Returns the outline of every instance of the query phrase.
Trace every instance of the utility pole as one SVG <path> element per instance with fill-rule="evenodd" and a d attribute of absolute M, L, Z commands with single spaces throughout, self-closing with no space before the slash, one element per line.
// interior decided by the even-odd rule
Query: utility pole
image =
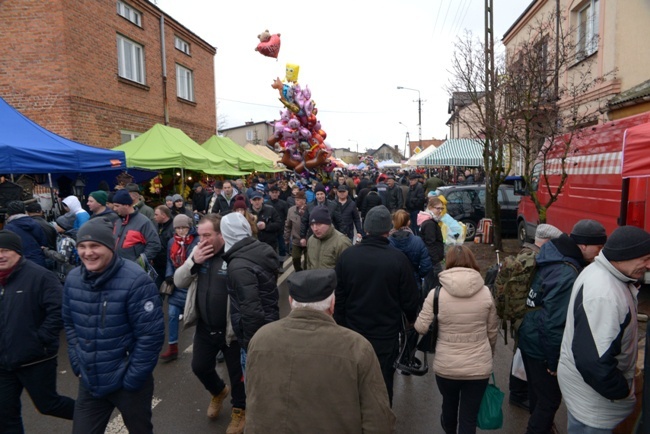
<path fill-rule="evenodd" d="M 485 0 L 485 62 L 485 75 L 484 79 L 486 120 L 485 131 L 486 146 L 484 146 L 484 163 L 487 177 L 487 182 L 491 182 L 490 175 L 488 170 L 491 166 L 489 163 L 489 151 L 494 148 L 494 142 L 495 138 L 494 129 L 496 123 L 495 114 L 494 75 L 494 60 L 493 17 L 493 0 Z M 488 201 L 486 210 L 489 216 L 490 208 Z"/>

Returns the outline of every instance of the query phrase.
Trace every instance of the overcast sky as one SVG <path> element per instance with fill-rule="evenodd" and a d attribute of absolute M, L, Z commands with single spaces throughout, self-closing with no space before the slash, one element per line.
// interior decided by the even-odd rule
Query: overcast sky
<path fill-rule="evenodd" d="M 403 151 L 407 130 L 412 140 L 418 140 L 418 93 L 410 90 L 397 90 L 397 86 L 419 89 L 422 101 L 422 139 L 443 139 L 449 134 L 446 124 L 448 95 L 444 89 L 449 77 L 448 68 L 454 42 L 466 28 L 481 38 L 484 33 L 484 0 L 478 0 L 341 0 L 289 2 L 251 0 L 220 2 L 212 0 L 156 0 L 157 6 L 217 49 L 215 60 L 216 93 L 219 114 L 226 117 L 226 127 L 236 127 L 247 121 L 257 122 L 278 119 L 282 106 L 278 100 L 278 92 L 270 86 L 275 77 L 284 78 L 286 63 L 300 65 L 299 84 L 308 85 L 319 110 L 318 117 L 332 147 L 357 149 L 376 148 L 383 143 L 398 145 Z M 494 39 L 498 41 L 529 4 L 531 0 L 494 0 Z M 281 34 L 281 49 L 277 60 L 263 56 L 254 50 L 258 43 L 257 35 L 266 29 Z"/>

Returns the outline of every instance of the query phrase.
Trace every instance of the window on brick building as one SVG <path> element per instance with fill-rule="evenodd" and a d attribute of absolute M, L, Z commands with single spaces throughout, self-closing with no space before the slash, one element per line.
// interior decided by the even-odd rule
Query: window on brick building
<path fill-rule="evenodd" d="M 142 18 L 142 14 L 134 8 L 119 0 L 117 2 L 117 11 L 118 15 L 122 16 L 136 25 L 141 26 Z"/>
<path fill-rule="evenodd" d="M 190 55 L 190 47 L 189 43 L 177 36 L 175 36 L 174 42 L 175 48 L 179 50 L 188 55 Z"/>
<path fill-rule="evenodd" d="M 128 142 L 140 136 L 142 134 L 140 133 L 126 130 L 122 130 L 120 131 L 121 135 L 121 144 L 127 143 Z"/>
<path fill-rule="evenodd" d="M 190 101 L 194 101 L 193 80 L 193 72 L 190 70 L 176 63 L 177 89 L 177 97 Z"/>
<path fill-rule="evenodd" d="M 144 51 L 143 46 L 118 34 L 117 38 L 118 52 L 118 72 L 119 76 L 138 83 L 145 84 L 145 74 Z"/>

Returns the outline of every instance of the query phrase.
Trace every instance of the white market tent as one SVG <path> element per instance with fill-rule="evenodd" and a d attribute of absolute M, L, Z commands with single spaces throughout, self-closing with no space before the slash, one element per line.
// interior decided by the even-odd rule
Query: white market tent
<path fill-rule="evenodd" d="M 424 164 L 424 158 L 434 153 L 439 147 L 431 145 L 420 152 L 416 154 L 412 155 L 406 163 L 407 166 L 416 166 Z"/>
<path fill-rule="evenodd" d="M 476 139 L 449 139 L 442 144 L 435 152 L 425 157 L 423 162 L 418 164 L 430 166 L 455 166 L 476 167 L 483 166 L 483 157 L 484 141 Z"/>
<path fill-rule="evenodd" d="M 391 159 L 388 160 L 379 162 L 377 165 L 380 169 L 383 168 L 396 168 L 400 167 L 400 163 L 397 163 L 395 162 Z"/>

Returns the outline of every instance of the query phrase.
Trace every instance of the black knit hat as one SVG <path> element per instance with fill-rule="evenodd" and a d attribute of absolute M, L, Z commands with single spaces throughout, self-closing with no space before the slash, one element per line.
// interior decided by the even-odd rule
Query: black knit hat
<path fill-rule="evenodd" d="M 21 255 L 22 255 L 22 249 L 23 247 L 21 238 L 16 234 L 10 231 L 6 230 L 0 230 L 0 248 L 14 251 Z"/>
<path fill-rule="evenodd" d="M 314 193 L 320 192 L 327 193 L 325 188 L 323 184 L 319 183 L 314 187 Z"/>
<path fill-rule="evenodd" d="M 309 223 L 312 224 L 316 223 L 321 224 L 331 225 L 332 222 L 328 208 L 322 205 L 320 205 L 315 207 L 310 213 L 309 218 Z"/>
<path fill-rule="evenodd" d="M 78 231 L 76 240 L 77 244 L 88 241 L 93 241 L 104 245 L 112 251 L 115 251 L 116 239 L 113 233 L 113 228 L 111 222 L 103 218 L 96 218 L 84 223 Z"/>
<path fill-rule="evenodd" d="M 605 257 L 611 261 L 624 261 L 639 258 L 644 256 L 650 254 L 650 234 L 642 229 L 632 226 L 623 226 L 614 230 L 604 246 L 602 251 Z"/>
<path fill-rule="evenodd" d="M 570 236 L 577 244 L 588 245 L 604 245 L 607 239 L 606 231 L 602 224 L 595 220 L 585 219 L 577 222 L 572 229 Z"/>
<path fill-rule="evenodd" d="M 287 279 L 289 287 L 289 294 L 295 301 L 303 303 L 309 303 L 318 302 L 324 300 L 328 297 L 333 294 L 337 284 L 336 272 L 331 269 L 320 269 L 316 270 L 307 270 L 294 273 Z"/>
<path fill-rule="evenodd" d="M 364 230 L 370 234 L 381 235 L 389 232 L 393 228 L 390 212 L 384 205 L 380 205 L 374 207 L 369 210 L 364 221 Z"/>
<path fill-rule="evenodd" d="M 24 214 L 25 212 L 25 206 L 23 202 L 18 200 L 13 200 L 7 203 L 7 215 L 9 216 L 19 214 Z"/>

